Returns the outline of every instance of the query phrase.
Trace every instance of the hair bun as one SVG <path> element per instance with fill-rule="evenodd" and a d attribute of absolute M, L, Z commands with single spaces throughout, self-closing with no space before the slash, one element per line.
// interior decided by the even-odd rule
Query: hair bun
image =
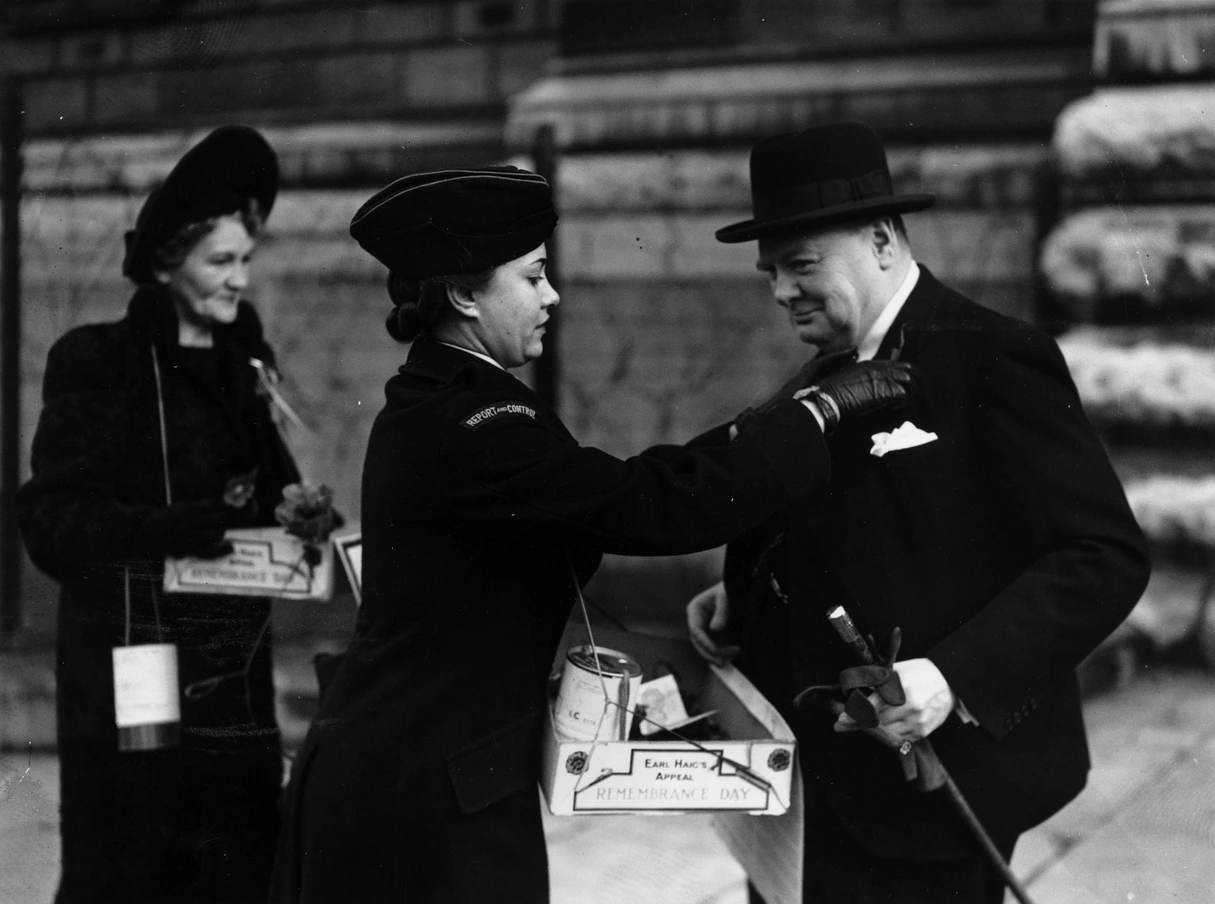
<path fill-rule="evenodd" d="M 400 322 L 400 305 L 392 308 L 385 321 L 386 328 L 391 337 L 395 340 L 399 342 L 405 341 Z"/>

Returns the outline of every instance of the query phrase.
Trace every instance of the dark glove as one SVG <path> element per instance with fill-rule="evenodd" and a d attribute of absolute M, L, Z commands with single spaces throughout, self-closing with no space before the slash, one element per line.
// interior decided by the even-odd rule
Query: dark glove
<path fill-rule="evenodd" d="M 907 397 L 919 390 L 919 372 L 908 362 L 876 360 L 851 364 L 820 379 L 800 397 L 816 402 L 826 422 L 826 432 L 831 433 L 844 418 L 875 412 L 887 407 L 903 403 Z"/>
<path fill-rule="evenodd" d="M 232 544 L 224 539 L 224 533 L 230 514 L 228 507 L 219 500 L 178 503 L 155 511 L 137 526 L 132 539 L 132 550 L 134 554 L 153 558 L 191 556 L 202 558 L 218 558 L 232 551 Z"/>
<path fill-rule="evenodd" d="M 802 365 L 796 374 L 786 382 L 767 399 L 758 405 L 744 409 L 734 420 L 734 426 L 741 430 L 748 421 L 765 413 L 780 401 L 791 398 L 798 392 L 811 386 L 828 375 L 855 361 L 857 350 L 855 346 L 841 351 L 816 356 Z"/>

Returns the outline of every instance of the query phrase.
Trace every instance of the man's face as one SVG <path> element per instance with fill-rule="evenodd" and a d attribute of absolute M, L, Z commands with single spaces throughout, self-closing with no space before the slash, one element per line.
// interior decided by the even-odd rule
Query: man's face
<path fill-rule="evenodd" d="M 879 280 L 881 272 L 870 230 L 848 227 L 759 239 L 758 270 L 767 276 L 772 293 L 778 304 L 787 309 L 791 323 L 800 340 L 825 352 L 843 349 L 858 343 L 872 324 L 886 299 L 880 298 Z"/>

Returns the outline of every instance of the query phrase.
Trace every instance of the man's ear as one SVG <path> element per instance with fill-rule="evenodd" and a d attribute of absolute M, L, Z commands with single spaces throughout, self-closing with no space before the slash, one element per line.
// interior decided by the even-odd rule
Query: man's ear
<path fill-rule="evenodd" d="M 899 244 L 899 238 L 892 219 L 888 217 L 882 217 L 871 222 L 868 228 L 868 236 L 871 240 L 874 253 L 881 269 L 888 269 L 894 265 Z"/>
<path fill-rule="evenodd" d="M 446 291 L 448 302 L 459 314 L 470 319 L 479 319 L 480 315 L 477 303 L 472 291 L 462 286 L 446 284 Z"/>
<path fill-rule="evenodd" d="M 163 285 L 168 285 L 171 280 L 171 275 L 169 271 L 160 269 L 153 269 L 153 275 L 157 282 Z"/>

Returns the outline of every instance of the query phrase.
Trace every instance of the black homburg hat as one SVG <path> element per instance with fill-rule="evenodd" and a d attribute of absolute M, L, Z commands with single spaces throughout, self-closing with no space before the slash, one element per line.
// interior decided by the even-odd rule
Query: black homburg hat
<path fill-rule="evenodd" d="M 350 234 L 365 250 L 396 273 L 413 279 L 483 270 L 516 259 L 547 241 L 558 219 L 553 203 L 551 187 L 542 176 L 512 166 L 494 166 L 477 169 L 443 170 L 409 175 L 395 181 L 364 203 L 351 221 Z"/>
<path fill-rule="evenodd" d="M 139 212 L 134 229 L 125 233 L 126 253 L 123 263 L 123 273 L 138 284 L 152 281 L 152 253 L 186 224 L 238 211 L 249 198 L 256 199 L 263 216 L 268 216 L 277 194 L 279 173 L 276 153 L 256 130 L 243 126 L 223 126 L 213 131 L 184 155 L 159 187 L 152 191 Z"/>
<path fill-rule="evenodd" d="M 715 233 L 720 242 L 737 243 L 768 236 L 823 227 L 854 219 L 911 212 L 926 209 L 936 201 L 932 194 L 894 194 L 885 152 L 878 134 L 865 124 L 844 122 L 818 126 L 802 132 L 777 135 L 762 140 L 753 147 L 749 163 L 754 219 L 726 226 Z"/>

